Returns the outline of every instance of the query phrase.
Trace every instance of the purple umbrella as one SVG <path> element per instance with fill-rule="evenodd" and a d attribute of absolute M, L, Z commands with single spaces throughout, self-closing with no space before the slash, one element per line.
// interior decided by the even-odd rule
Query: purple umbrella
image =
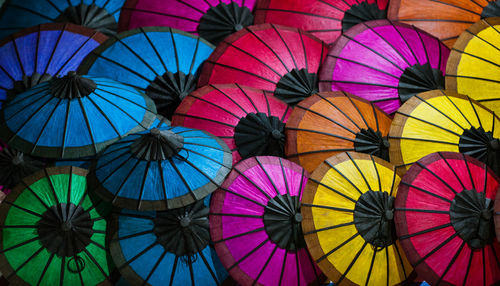
<path fill-rule="evenodd" d="M 450 50 L 436 38 L 425 32 L 409 25 L 385 20 L 377 20 L 358 24 L 341 36 L 330 50 L 327 58 L 320 72 L 320 91 L 341 90 L 364 98 L 373 102 L 389 114 L 394 113 L 399 107 L 403 103 L 414 95 L 425 91 L 444 88 L 444 77 L 446 65 Z"/>
<path fill-rule="evenodd" d="M 217 44 L 229 35 L 245 27 L 253 24 L 253 18 L 252 11 L 255 5 L 256 0 L 174 0 L 167 1 L 162 0 L 127 0 L 122 9 L 119 24 L 119 31 L 124 31 L 147 26 L 166 26 L 192 33 L 198 35 L 214 44 Z"/>
<path fill-rule="evenodd" d="M 260 156 L 246 159 L 235 166 L 220 189 L 215 192 L 211 200 L 210 230 L 216 251 L 224 266 L 235 280 L 242 285 L 304 285 L 319 284 L 324 281 L 323 276 L 312 259 L 306 247 L 301 228 L 302 216 L 300 212 L 300 201 L 307 182 L 308 175 L 304 169 L 296 164 L 281 158 L 268 156 Z"/>

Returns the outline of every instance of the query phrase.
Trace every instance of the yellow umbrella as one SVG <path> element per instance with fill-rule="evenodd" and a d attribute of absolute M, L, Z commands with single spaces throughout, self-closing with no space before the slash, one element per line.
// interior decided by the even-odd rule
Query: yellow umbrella
<path fill-rule="evenodd" d="M 396 239 L 393 218 L 393 205 L 400 179 L 395 170 L 394 166 L 387 162 L 371 155 L 353 152 L 347 152 L 333 156 L 324 161 L 312 174 L 308 182 L 302 199 L 303 229 L 304 236 L 311 255 L 321 269 L 335 285 L 395 285 L 404 282 L 412 271 L 412 269 Z"/>
<path fill-rule="evenodd" d="M 406 102 L 398 111 L 393 120 L 389 135 L 389 151 L 390 161 L 395 164 L 401 176 L 412 164 L 428 154 L 436 152 L 459 152 L 473 157 L 487 164 L 498 174 L 500 170 L 500 140 L 500 119 L 492 112 L 479 103 L 465 96 L 450 91 L 434 90 L 416 95 Z"/>
<path fill-rule="evenodd" d="M 500 17 L 494 17 L 481 20 L 470 27 L 459 37 L 453 48 L 448 60 L 446 72 L 446 89 L 470 96 L 473 99 L 483 104 L 497 114 L 500 114 Z"/>

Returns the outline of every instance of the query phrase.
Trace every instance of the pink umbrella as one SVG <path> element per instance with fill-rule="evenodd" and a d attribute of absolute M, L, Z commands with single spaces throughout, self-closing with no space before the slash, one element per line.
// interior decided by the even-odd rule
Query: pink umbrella
<path fill-rule="evenodd" d="M 189 94 L 182 102 L 174 114 L 171 125 L 175 125 L 205 130 L 223 139 L 233 153 L 233 165 L 243 158 L 266 155 L 279 156 L 283 157 L 285 141 L 284 127 L 292 110 L 287 104 L 277 99 L 270 93 L 257 89 L 241 86 L 237 84 L 229 84 L 225 85 L 207 85 Z"/>
<path fill-rule="evenodd" d="M 210 230 L 216 251 L 224 266 L 235 280 L 241 285 L 302 285 L 319 284 L 324 281 L 324 277 L 312 259 L 305 245 L 301 228 L 302 216 L 300 212 L 300 201 L 307 182 L 308 175 L 304 169 L 295 163 L 277 157 L 265 156 L 252 158 L 242 161 L 236 165 L 220 189 L 215 192 L 212 198 L 210 210 Z"/>
<path fill-rule="evenodd" d="M 450 50 L 436 38 L 425 32 L 409 25 L 385 20 L 362 22 L 350 29 L 338 39 L 328 53 L 327 60 L 323 63 L 320 73 L 320 91 L 341 90 L 361 97 L 373 102 L 389 114 L 394 113 L 401 104 L 416 94 L 431 90 L 444 88 L 444 77 L 446 65 Z"/>
<path fill-rule="evenodd" d="M 127 0 L 124 5 L 120 16 L 119 27 L 119 31 L 124 31 L 147 26 L 166 26 L 192 33 L 198 35 L 212 43 L 217 44 L 229 35 L 245 27 L 253 24 L 253 18 L 252 11 L 255 5 L 256 0 L 171 0 L 167 1 L 163 0 Z"/>

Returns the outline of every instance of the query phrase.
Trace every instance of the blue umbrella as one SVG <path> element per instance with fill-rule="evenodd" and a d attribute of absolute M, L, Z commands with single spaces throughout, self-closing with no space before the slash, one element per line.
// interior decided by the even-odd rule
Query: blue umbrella
<path fill-rule="evenodd" d="M 79 69 L 79 73 L 97 76 L 105 76 L 130 85 L 141 90 L 154 99 L 159 113 L 170 119 L 177 106 L 183 98 L 195 89 L 198 75 L 198 70 L 201 65 L 210 55 L 214 49 L 210 43 L 198 37 L 185 32 L 165 27 L 145 27 L 121 33 L 108 40 L 86 58 Z"/>
<path fill-rule="evenodd" d="M 96 156 L 91 156 L 93 157 L 87 157 L 75 159 L 60 159 L 53 162 L 54 167 L 55 166 L 72 166 L 81 168 L 86 169 L 90 169 L 90 168 L 92 161 L 95 157 Z M 170 121 L 166 120 L 168 119 L 158 116 L 157 117 L 149 129 L 170 126 Z M 1 169 L 1 159 L 0 161 L 0 171 Z M 0 159 L 2 157 L 0 152 Z M 2 181 L 0 179 L 0 185 Z M 1 174 L 0 177 L 1 179 Z"/>
<path fill-rule="evenodd" d="M 26 154 L 47 158 L 67 159 L 94 156 L 108 145 L 131 133 L 146 130 L 155 119 L 156 112 L 154 104 L 147 96 L 132 88 L 109 79 L 78 76 L 73 72 L 64 77 L 42 83 L 8 101 L 0 112 L 0 137 L 8 144 Z"/>
<path fill-rule="evenodd" d="M 3 7 L 0 16 L 0 38 L 3 38 L 21 29 L 45 23 L 56 22 L 67 22 L 87 27 L 108 34 L 112 34 L 116 32 L 121 8 L 126 0 L 7 0 Z"/>
<path fill-rule="evenodd" d="M 131 210 L 122 210 L 120 214 L 111 227 L 113 238 L 110 245 L 112 258 L 123 276 L 133 285 L 220 285 L 228 276 L 217 257 L 210 242 L 208 215 L 209 210 L 202 200 L 182 208 L 160 212 L 142 212 Z"/>
<path fill-rule="evenodd" d="M 17 95 L 42 82 L 47 81 L 54 77 L 64 76 L 70 71 L 76 70 L 83 59 L 93 50 L 107 39 L 105 35 L 90 29 L 71 24 L 57 24 L 51 23 L 25 29 L 0 42 L 0 106 L 10 96 Z"/>
<path fill-rule="evenodd" d="M 218 138 L 204 131 L 180 127 L 162 127 L 130 135 L 109 146 L 103 153 L 99 154 L 91 169 L 90 183 L 93 189 L 105 199 L 122 208 L 145 210 L 160 210 L 171 209 L 185 206 L 205 197 L 217 189 L 231 169 L 232 161 L 232 154 L 226 144 Z"/>

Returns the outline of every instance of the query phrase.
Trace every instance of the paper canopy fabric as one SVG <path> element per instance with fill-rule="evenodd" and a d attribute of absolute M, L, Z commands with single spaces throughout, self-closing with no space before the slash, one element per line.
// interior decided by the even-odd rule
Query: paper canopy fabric
<path fill-rule="evenodd" d="M 45 23 L 56 22 L 62 23 L 67 22 L 96 30 L 109 35 L 116 33 L 120 10 L 125 0 L 22 0 L 8 0 L 3 6 L 0 15 L 0 25 L 2 28 L 0 31 L 0 38 L 3 38 L 21 29 Z"/>
<path fill-rule="evenodd" d="M 3 40 L 0 44 L 0 107 L 7 98 L 17 95 L 42 82 L 47 81 L 54 77 L 61 77 L 71 71 L 75 71 L 84 58 L 93 50 L 107 39 L 105 35 L 90 29 L 71 24 L 49 23 L 25 29 Z"/>
<path fill-rule="evenodd" d="M 127 0 L 122 9 L 119 26 L 120 31 L 124 31 L 147 26 L 166 26 L 181 30 L 198 35 L 216 45 L 229 35 L 242 29 L 242 28 L 253 24 L 254 18 L 252 12 L 255 6 L 256 0 L 232 0 L 216 1 L 212 0 L 208 1 L 202 0 L 170 0 L 167 6 L 164 0 Z"/>
<path fill-rule="evenodd" d="M 285 134 L 284 128 L 292 109 L 285 103 L 277 99 L 270 93 L 264 91 L 235 84 L 225 85 L 208 85 L 197 90 L 188 95 L 177 109 L 172 121 L 173 125 L 178 125 L 205 130 L 222 139 L 233 152 L 233 164 L 250 157 L 268 155 L 284 157 Z"/>
<path fill-rule="evenodd" d="M 321 41 L 308 33 L 298 29 L 270 24 L 263 24 L 247 27 L 225 39 L 216 49 L 203 66 L 198 85 L 236 83 L 272 92 L 276 97 L 290 104 L 294 104 L 316 92 L 317 92 L 317 72 L 327 53 L 327 46 Z"/>
<path fill-rule="evenodd" d="M 108 145 L 131 133 L 147 129 L 152 124 L 156 117 L 156 111 L 153 101 L 135 89 L 108 79 L 76 75 L 73 71 L 66 76 L 42 83 L 8 101 L 0 112 L 0 137 L 8 144 L 14 147 L 23 153 L 46 158 L 67 159 L 78 158 L 96 155 Z"/>
<path fill-rule="evenodd" d="M 484 19 L 468 28 L 458 39 L 454 46 L 449 58 L 446 71 L 446 88 L 453 91 L 470 96 L 472 99 L 476 100 L 497 114 L 500 114 L 500 17 Z"/>
<path fill-rule="evenodd" d="M 381 19 L 385 19 L 387 15 L 388 0 L 363 0 L 359 1 L 351 0 L 312 0 L 308 1 L 298 0 L 260 0 L 255 10 L 255 24 L 270 23 L 299 28 L 312 34 L 327 43 L 332 44 L 341 34 L 360 22 Z"/>
<path fill-rule="evenodd" d="M 385 20 L 378 20 L 360 23 L 342 35 L 331 48 L 320 72 L 320 91 L 342 90 L 371 101 L 387 113 L 392 114 L 398 109 L 400 105 L 416 94 L 425 91 L 444 88 L 444 75 L 450 50 L 436 38 L 425 32 L 409 25 Z"/>
<path fill-rule="evenodd" d="M 86 58 L 79 69 L 79 73 L 95 76 L 106 77 L 116 80 L 140 90 L 153 99 L 156 104 L 158 113 L 170 120 L 173 113 L 183 98 L 195 89 L 200 66 L 209 56 L 215 48 L 204 39 L 179 30 L 172 29 L 168 27 L 145 27 L 121 33 L 107 41 Z"/>

